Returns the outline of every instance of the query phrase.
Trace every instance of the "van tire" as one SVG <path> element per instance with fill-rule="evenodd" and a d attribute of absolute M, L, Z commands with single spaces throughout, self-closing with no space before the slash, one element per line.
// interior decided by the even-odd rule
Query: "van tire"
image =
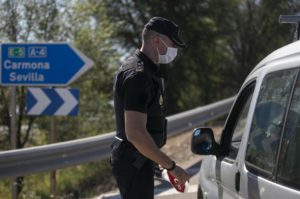
<path fill-rule="evenodd" d="M 197 198 L 198 199 L 204 199 L 203 196 L 202 190 L 200 185 L 198 185 Z"/>

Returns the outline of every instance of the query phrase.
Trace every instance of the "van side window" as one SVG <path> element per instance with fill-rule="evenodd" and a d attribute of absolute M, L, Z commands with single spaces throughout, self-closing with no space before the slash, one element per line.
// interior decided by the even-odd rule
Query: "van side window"
<path fill-rule="evenodd" d="M 232 137 L 231 142 L 230 150 L 228 156 L 230 158 L 235 159 L 237 155 L 242 138 L 245 128 L 247 120 L 248 110 L 249 112 L 250 103 L 252 98 L 253 92 L 254 89 L 251 89 L 251 91 L 248 95 L 246 99 L 245 103 L 241 110 L 239 117 L 237 118 L 237 122 L 235 128 L 234 128 Z M 250 88 L 254 88 L 254 85 L 253 87 Z"/>
<path fill-rule="evenodd" d="M 226 146 L 226 151 L 228 151 L 227 155 L 226 156 L 230 161 L 236 159 L 243 135 L 245 130 L 245 126 L 247 122 L 247 117 L 255 86 L 256 81 L 253 81 L 245 87 L 239 95 L 231 112 L 224 130 L 223 133 L 222 137 L 222 141 L 221 141 L 224 146 Z"/>
<path fill-rule="evenodd" d="M 246 155 L 246 163 L 247 167 L 251 172 L 258 173 L 269 178 L 271 176 L 274 168 L 280 137 L 280 136 L 284 115 L 295 79 L 297 73 L 297 69 L 292 70 L 285 70 L 272 73 L 266 76 L 262 83 L 252 122 L 248 141 Z"/>
<path fill-rule="evenodd" d="M 300 148 L 300 81 L 298 77 L 295 89 L 290 108 L 288 114 L 286 123 L 283 136 L 282 145 L 280 152 L 280 157 L 278 165 L 278 181 L 283 183 L 293 188 L 300 190 L 300 160 L 299 156 Z"/>

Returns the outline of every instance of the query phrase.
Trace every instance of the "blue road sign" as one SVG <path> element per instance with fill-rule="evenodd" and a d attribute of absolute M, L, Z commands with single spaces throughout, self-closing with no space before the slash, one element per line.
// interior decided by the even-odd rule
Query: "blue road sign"
<path fill-rule="evenodd" d="M 67 43 L 13 43 L 11 44 L 1 44 L 0 84 L 8 86 L 13 85 L 44 86 L 64 86 L 68 85 L 93 66 L 93 61 L 88 58 L 73 46 Z"/>
<path fill-rule="evenodd" d="M 54 89 L 48 88 L 32 88 L 27 88 L 26 107 L 26 113 L 29 115 L 65 115 L 74 116 L 78 114 L 79 110 L 79 90 L 77 89 L 55 88 Z"/>

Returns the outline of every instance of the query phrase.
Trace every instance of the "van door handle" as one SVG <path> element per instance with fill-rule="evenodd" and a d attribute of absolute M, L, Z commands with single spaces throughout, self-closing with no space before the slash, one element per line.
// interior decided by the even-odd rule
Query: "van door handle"
<path fill-rule="evenodd" d="M 240 189 L 240 172 L 238 171 L 235 175 L 235 188 L 238 193 Z"/>

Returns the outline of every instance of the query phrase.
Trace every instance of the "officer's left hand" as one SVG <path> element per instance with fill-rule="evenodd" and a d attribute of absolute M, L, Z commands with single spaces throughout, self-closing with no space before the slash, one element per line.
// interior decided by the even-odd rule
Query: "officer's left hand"
<path fill-rule="evenodd" d="M 174 170 L 171 171 L 171 174 L 177 179 L 177 183 L 175 184 L 184 185 L 186 181 L 189 181 L 190 177 L 188 173 L 182 168 L 180 166 L 176 166 L 174 169 Z"/>

